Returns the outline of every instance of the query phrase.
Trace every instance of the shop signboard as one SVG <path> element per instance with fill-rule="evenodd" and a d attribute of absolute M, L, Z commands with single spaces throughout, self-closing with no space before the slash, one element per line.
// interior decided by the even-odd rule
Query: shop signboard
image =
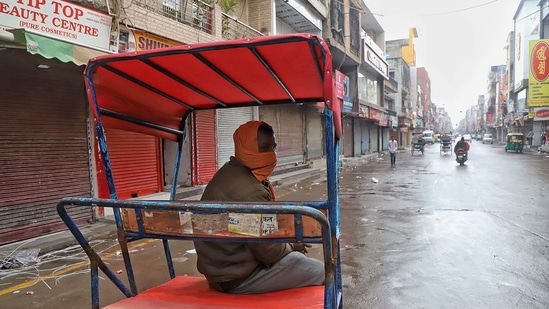
<path fill-rule="evenodd" d="M 122 25 L 120 27 L 119 41 L 115 42 L 111 42 L 111 50 L 115 52 L 128 52 L 154 49 L 167 47 L 181 45 L 182 43 L 147 32 L 139 30 L 132 30 Z M 118 49 L 116 45 L 118 42 Z"/>
<path fill-rule="evenodd" d="M 344 96 L 343 101 L 343 103 L 342 112 L 347 113 L 351 113 L 353 110 L 353 98 L 348 96 Z"/>
<path fill-rule="evenodd" d="M 530 64 L 529 69 L 528 90 L 529 106 L 534 107 L 545 106 L 549 105 L 549 79 L 548 81 L 549 73 L 549 39 L 545 39 L 543 40 L 532 40 L 529 42 L 530 46 Z"/>
<path fill-rule="evenodd" d="M 549 105 L 548 107 L 534 108 L 534 113 L 533 117 L 534 121 L 549 121 Z"/>
<path fill-rule="evenodd" d="M 109 50 L 112 16 L 80 6 L 70 2 L 58 0 L 3 0 L 0 3 L 0 28 L 11 29 L 24 29 L 34 33 L 66 42 L 104 50 Z"/>

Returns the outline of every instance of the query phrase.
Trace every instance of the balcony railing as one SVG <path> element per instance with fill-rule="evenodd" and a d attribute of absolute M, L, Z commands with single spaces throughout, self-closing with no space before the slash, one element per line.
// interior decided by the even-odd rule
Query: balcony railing
<path fill-rule="evenodd" d="M 360 45 L 361 41 L 360 36 L 360 24 L 359 9 L 351 2 L 351 7 L 349 12 L 350 26 L 350 50 L 356 57 L 360 56 Z"/>
<path fill-rule="evenodd" d="M 133 4 L 143 8 L 148 11 L 192 27 L 208 34 L 214 34 L 215 24 L 215 14 L 213 5 L 207 3 L 199 0 L 186 1 L 172 0 L 134 0 Z M 263 34 L 255 29 L 222 12 L 221 15 L 221 32 L 223 38 L 228 40 L 249 37 L 263 36 Z"/>
<path fill-rule="evenodd" d="M 172 19 L 178 22 L 182 23 L 209 34 L 213 34 L 213 28 L 214 12 L 212 6 L 200 0 L 189 1 L 167 0 L 134 0 L 133 4 L 143 8 L 150 12 Z"/>
<path fill-rule="evenodd" d="M 222 37 L 227 40 L 243 38 L 252 37 L 263 36 L 264 34 L 249 26 L 226 14 L 222 12 Z"/>

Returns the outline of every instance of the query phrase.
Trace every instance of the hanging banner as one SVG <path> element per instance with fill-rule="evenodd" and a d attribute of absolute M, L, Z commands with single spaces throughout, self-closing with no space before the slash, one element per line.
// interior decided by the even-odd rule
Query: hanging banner
<path fill-rule="evenodd" d="M 548 79 L 549 75 L 549 39 L 543 40 L 533 40 L 529 41 L 530 60 L 528 86 L 528 104 L 530 107 L 549 106 L 549 83 Z"/>
<path fill-rule="evenodd" d="M 341 72 L 336 70 L 335 73 L 336 80 L 335 82 L 336 94 L 337 98 L 344 99 L 345 96 L 348 96 L 348 91 L 349 91 L 348 87 L 349 83 L 349 79 L 346 75 Z"/>

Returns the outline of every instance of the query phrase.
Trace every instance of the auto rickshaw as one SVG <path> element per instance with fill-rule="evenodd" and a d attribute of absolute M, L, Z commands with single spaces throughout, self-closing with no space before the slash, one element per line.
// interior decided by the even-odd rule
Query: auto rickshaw
<path fill-rule="evenodd" d="M 509 150 L 513 150 L 516 152 L 521 152 L 523 151 L 524 143 L 524 134 L 522 133 L 508 133 L 506 137 L 505 151 L 507 152 Z"/>

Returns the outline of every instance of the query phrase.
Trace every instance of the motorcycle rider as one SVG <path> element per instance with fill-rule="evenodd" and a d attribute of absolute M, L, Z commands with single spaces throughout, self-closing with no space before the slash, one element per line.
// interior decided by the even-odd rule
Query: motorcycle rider
<path fill-rule="evenodd" d="M 461 137 L 460 141 L 457 142 L 454 148 L 454 151 L 456 155 L 456 160 L 457 158 L 457 153 L 458 149 L 463 149 L 465 152 L 466 156 L 468 156 L 468 152 L 470 148 L 470 144 L 465 141 L 464 137 Z"/>

